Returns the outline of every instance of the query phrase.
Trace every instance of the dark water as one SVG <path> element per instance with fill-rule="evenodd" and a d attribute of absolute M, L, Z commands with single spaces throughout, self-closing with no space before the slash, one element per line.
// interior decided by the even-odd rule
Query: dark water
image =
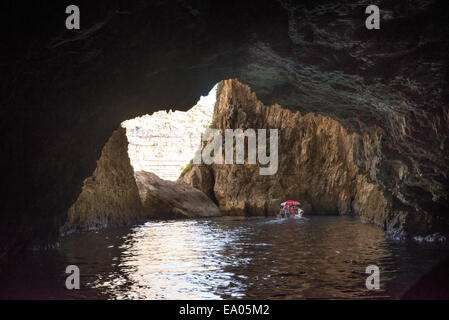
<path fill-rule="evenodd" d="M 397 298 L 426 271 L 439 260 L 443 258 L 448 249 L 435 246 L 410 243 L 400 243 L 386 239 L 384 233 L 375 226 L 363 224 L 356 218 L 327 216 L 289 220 L 258 218 L 219 218 L 207 220 L 194 220 L 151 222 L 131 228 L 119 228 L 68 236 L 62 239 L 59 251 L 33 253 L 2 265 L 0 298 L 112 299 L 272 299 L 335 298 L 342 299 Z M 66 265 L 78 265 L 81 273 L 81 290 L 65 290 Z M 366 290 L 365 281 L 368 276 L 365 272 L 368 265 L 377 265 L 380 269 L 380 290 Z"/>

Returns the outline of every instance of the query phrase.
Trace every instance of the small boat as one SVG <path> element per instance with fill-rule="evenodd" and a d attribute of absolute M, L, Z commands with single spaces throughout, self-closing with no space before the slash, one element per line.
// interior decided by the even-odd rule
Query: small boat
<path fill-rule="evenodd" d="M 278 217 L 283 218 L 301 218 L 303 213 L 303 210 L 299 207 L 301 204 L 300 202 L 292 200 L 288 200 L 280 204 L 280 211 Z"/>

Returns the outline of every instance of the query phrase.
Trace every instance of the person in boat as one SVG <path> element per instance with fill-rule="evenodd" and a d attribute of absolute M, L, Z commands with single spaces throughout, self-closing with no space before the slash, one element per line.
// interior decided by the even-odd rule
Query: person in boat
<path fill-rule="evenodd" d="M 288 205 L 284 206 L 283 213 L 283 217 L 288 217 L 288 206 L 286 206 Z"/>
<path fill-rule="evenodd" d="M 294 216 L 296 212 L 296 211 L 294 206 L 290 206 L 289 209 L 289 216 L 292 215 L 290 216 Z"/>
<path fill-rule="evenodd" d="M 280 216 L 281 217 L 283 218 L 285 216 L 284 212 L 284 208 L 281 204 L 280 209 L 280 214 L 279 212 Z"/>
<path fill-rule="evenodd" d="M 285 205 L 283 208 L 283 213 L 282 217 L 288 218 L 290 215 L 290 207 L 289 205 Z"/>
<path fill-rule="evenodd" d="M 290 217 L 291 213 L 292 213 L 291 208 L 291 206 L 286 206 L 286 216 L 287 218 Z"/>

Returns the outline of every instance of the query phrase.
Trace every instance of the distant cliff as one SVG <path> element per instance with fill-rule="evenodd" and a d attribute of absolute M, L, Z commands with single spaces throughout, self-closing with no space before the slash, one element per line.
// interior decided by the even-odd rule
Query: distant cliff
<path fill-rule="evenodd" d="M 182 167 L 186 165 L 193 157 L 196 151 L 200 146 L 201 133 L 209 126 L 213 115 L 213 104 L 209 105 L 205 105 L 197 104 L 186 112 L 178 111 L 159 111 L 152 114 L 125 121 L 123 125 L 126 129 L 126 134 L 129 142 L 128 153 L 133 167 L 135 171 L 144 171 L 154 173 L 162 179 L 171 180 L 175 180 L 179 177 Z"/>

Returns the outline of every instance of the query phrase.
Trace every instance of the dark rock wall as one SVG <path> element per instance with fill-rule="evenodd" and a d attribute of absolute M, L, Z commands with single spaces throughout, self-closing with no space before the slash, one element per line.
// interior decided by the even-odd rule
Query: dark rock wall
<path fill-rule="evenodd" d="M 381 145 L 381 154 L 372 154 L 368 162 L 362 159 L 369 154 L 354 158 L 358 166 L 382 187 L 395 209 L 396 215 L 407 221 L 413 232 L 433 232 L 448 224 L 449 165 L 448 138 L 449 134 L 448 83 L 449 31 L 448 24 L 449 14 L 442 1 L 411 1 L 395 2 L 385 1 L 377 3 L 381 9 L 381 30 L 371 32 L 365 28 L 363 11 L 367 2 L 360 1 L 355 3 L 307 2 L 281 1 L 282 5 L 288 13 L 289 35 L 291 42 L 291 54 L 285 55 L 260 42 L 252 46 L 245 71 L 239 79 L 253 88 L 259 98 L 266 104 L 278 103 L 285 107 L 305 113 L 313 112 L 329 116 L 338 121 L 349 131 L 363 134 L 375 131 L 363 145 L 364 149 L 370 148 L 369 144 Z M 260 87 L 263 78 L 264 87 Z"/>
<path fill-rule="evenodd" d="M 80 193 L 83 180 L 91 174 L 106 142 L 121 121 L 168 106 L 186 109 L 220 80 L 236 77 L 250 86 L 266 105 L 277 103 L 288 108 L 327 115 L 341 123 L 348 130 L 360 133 L 378 126 L 382 149 L 377 165 L 364 168 L 393 196 L 391 203 L 405 211 L 427 211 L 433 218 L 444 219 L 448 210 L 448 99 L 447 95 L 448 13 L 443 7 L 446 1 L 381 1 L 377 3 L 383 11 L 381 30 L 367 31 L 364 26 L 366 0 L 350 4 L 338 1 L 185 1 L 78 1 L 81 11 L 81 31 L 65 31 L 65 7 L 72 3 L 65 1 L 43 5 L 39 2 L 19 1 L 2 1 L 0 12 L 3 25 L 0 93 L 0 131 L 2 163 L 0 244 L 2 252 L 21 249 L 29 244 L 45 245 L 55 240 L 68 208 Z"/>
<path fill-rule="evenodd" d="M 78 1 L 82 18 L 81 31 L 66 31 L 65 26 L 65 7 L 72 3 L 66 0 L 44 5 L 27 1 L 6 1 L 1 4 L 0 14 L 6 29 L 5 38 L 0 45 L 5 56 L 1 64 L 1 141 L 2 167 L 5 173 L 2 177 L 0 209 L 2 222 L 0 226 L 0 246 L 3 253 L 33 245 L 44 245 L 57 239 L 59 226 L 64 223 L 66 212 L 80 194 L 83 180 L 91 174 L 107 140 L 122 121 L 170 106 L 187 110 L 219 80 L 231 77 L 242 65 L 248 41 L 256 34 L 272 35 L 280 28 L 286 28 L 286 12 L 275 2 L 268 2 L 259 8 L 259 2 L 230 1 L 226 2 L 166 1 L 149 2 L 135 1 Z"/>

